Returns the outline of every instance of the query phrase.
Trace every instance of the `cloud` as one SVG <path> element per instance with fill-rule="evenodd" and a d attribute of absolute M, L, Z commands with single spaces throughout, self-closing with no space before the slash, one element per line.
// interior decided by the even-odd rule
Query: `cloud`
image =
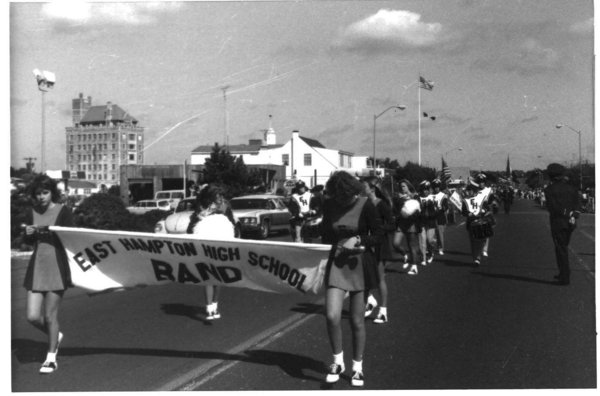
<path fill-rule="evenodd" d="M 442 25 L 438 23 L 425 23 L 421 21 L 421 15 L 410 11 L 381 9 L 375 14 L 354 23 L 344 29 L 338 36 L 334 42 L 334 46 L 351 52 L 369 52 L 393 49 L 427 49 L 439 43 L 442 36 Z"/>
<path fill-rule="evenodd" d="M 569 31 L 576 34 L 588 34 L 593 33 L 594 25 L 594 19 L 593 17 L 586 20 L 579 22 L 575 23 L 569 27 Z"/>
<path fill-rule="evenodd" d="M 75 25 L 88 24 L 92 25 L 109 23 L 114 24 L 134 25 L 149 24 L 158 20 L 157 13 L 166 12 L 177 10 L 181 7 L 181 3 L 177 2 L 166 2 L 148 3 L 144 2 L 130 3 L 103 3 L 73 2 L 55 1 L 43 5 L 42 10 L 43 16 L 59 23 L 66 23 L 70 25 Z"/>

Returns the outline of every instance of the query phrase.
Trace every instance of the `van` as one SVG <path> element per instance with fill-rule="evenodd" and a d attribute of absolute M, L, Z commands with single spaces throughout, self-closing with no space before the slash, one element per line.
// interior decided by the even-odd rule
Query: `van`
<path fill-rule="evenodd" d="M 185 197 L 185 193 L 184 190 L 166 190 L 162 191 L 159 191 L 155 193 L 154 199 L 161 199 L 168 200 L 170 205 L 171 209 L 175 209 L 178 205 L 179 201 Z"/>

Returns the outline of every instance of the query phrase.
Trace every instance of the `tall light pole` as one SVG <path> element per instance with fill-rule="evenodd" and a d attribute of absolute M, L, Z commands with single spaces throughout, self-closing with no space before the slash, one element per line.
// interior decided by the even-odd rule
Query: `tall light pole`
<path fill-rule="evenodd" d="M 41 91 L 42 97 L 42 102 L 41 106 L 42 114 L 41 143 L 41 160 L 40 173 L 42 173 L 46 170 L 45 157 L 45 93 L 54 86 L 56 79 L 54 73 L 47 71 L 41 71 L 37 69 L 33 69 L 33 73 L 36 79 L 38 85 L 38 89 Z"/>
<path fill-rule="evenodd" d="M 392 109 L 396 109 L 403 110 L 407 107 L 403 105 L 394 105 L 396 106 L 391 106 L 386 109 L 379 114 L 378 115 L 374 115 L 373 120 L 373 169 L 376 169 L 376 122 L 377 118 L 378 118 L 388 111 Z"/>
<path fill-rule="evenodd" d="M 582 167 L 581 146 L 581 131 L 575 129 L 568 125 L 564 124 L 557 124 L 556 127 L 558 129 L 563 128 L 561 127 L 565 126 L 573 131 L 578 134 L 579 142 L 579 160 L 580 180 L 580 191 L 583 191 L 583 178 Z"/>

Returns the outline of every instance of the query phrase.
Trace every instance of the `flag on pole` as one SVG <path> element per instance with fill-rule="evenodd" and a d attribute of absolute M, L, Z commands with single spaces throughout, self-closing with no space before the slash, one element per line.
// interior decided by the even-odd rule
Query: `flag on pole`
<path fill-rule="evenodd" d="M 510 180 L 511 179 L 512 171 L 510 165 L 510 163 L 509 156 L 507 156 L 507 160 L 506 169 L 507 178 Z"/>
<path fill-rule="evenodd" d="M 442 158 L 442 171 L 441 178 L 443 183 L 447 185 L 451 180 L 451 172 L 448 166 L 443 157 Z"/>
<path fill-rule="evenodd" d="M 434 86 L 434 82 L 429 80 L 427 80 L 421 76 L 419 78 L 419 82 L 421 83 L 420 88 L 421 88 L 432 91 L 430 90 L 432 90 Z"/>

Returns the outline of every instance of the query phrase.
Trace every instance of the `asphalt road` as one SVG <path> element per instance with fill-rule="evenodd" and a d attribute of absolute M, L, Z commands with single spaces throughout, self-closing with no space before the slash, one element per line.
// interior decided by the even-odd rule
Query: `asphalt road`
<path fill-rule="evenodd" d="M 449 226 L 446 235 L 446 253 L 412 277 L 402 272 L 399 264 L 390 265 L 386 276 L 390 293 L 387 325 L 367 323 L 367 345 L 364 359 L 365 389 L 383 390 L 452 389 L 545 389 L 597 388 L 594 215 L 583 214 L 571 242 L 572 285 L 560 286 L 553 284 L 556 267 L 546 212 L 530 201 L 517 200 L 510 215 L 500 213 L 488 257 L 479 268 L 472 267 L 464 225 Z M 220 304 L 223 318 L 214 322 L 204 321 L 202 290 L 195 286 L 167 285 L 91 296 L 79 289 L 70 289 L 62 305 L 60 319 L 65 338 L 59 353 L 59 370 L 51 375 L 38 375 L 38 369 L 45 356 L 46 337 L 25 321 L 25 293 L 21 285 L 27 258 L 11 259 L 11 343 L 12 391 L 140 391 L 163 390 L 348 390 L 352 350 L 348 320 L 344 320 L 344 348 L 348 370 L 339 382 L 329 387 L 322 382 L 331 357 L 322 309 L 323 296 L 280 295 L 233 288 L 224 289 Z M 290 240 L 285 234 L 271 239 Z"/>

